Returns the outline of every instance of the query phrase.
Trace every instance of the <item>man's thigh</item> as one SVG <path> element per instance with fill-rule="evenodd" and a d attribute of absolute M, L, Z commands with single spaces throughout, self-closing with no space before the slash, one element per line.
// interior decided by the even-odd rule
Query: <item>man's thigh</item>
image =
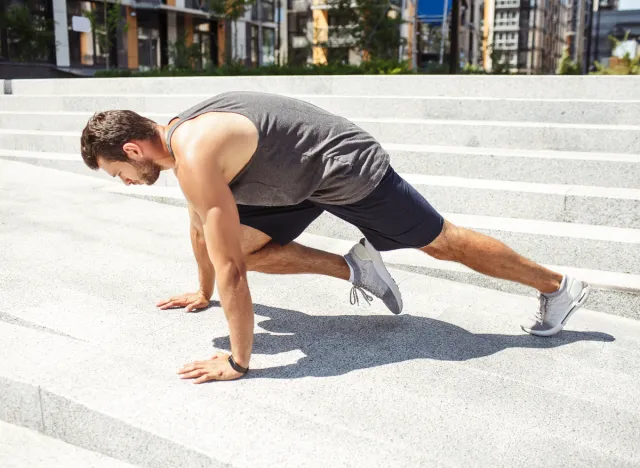
<path fill-rule="evenodd" d="M 246 256 L 256 252 L 261 249 L 272 240 L 270 236 L 257 229 L 245 225 L 241 225 L 241 248 L 244 255 Z"/>
<path fill-rule="evenodd" d="M 377 250 L 384 251 L 407 248 L 422 248 L 430 244 L 440 235 L 444 225 L 444 219 L 413 187 L 404 180 L 390 167 L 378 186 L 364 199 L 348 205 L 322 205 L 327 211 L 357 227 Z"/>
<path fill-rule="evenodd" d="M 272 240 L 276 243 L 283 246 L 291 242 L 296 238 L 323 212 L 322 208 L 310 202 L 306 201 L 297 205 L 291 206 L 268 207 L 237 205 L 242 226 L 242 247 L 245 254 L 253 253 L 263 247 Z"/>

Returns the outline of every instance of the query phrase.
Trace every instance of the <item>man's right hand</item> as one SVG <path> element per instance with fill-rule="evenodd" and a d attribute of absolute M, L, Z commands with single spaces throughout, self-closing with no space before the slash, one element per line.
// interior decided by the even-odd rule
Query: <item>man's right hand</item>
<path fill-rule="evenodd" d="M 205 296 L 201 291 L 194 293 L 189 293 L 179 296 L 175 296 L 169 299 L 160 302 L 155 306 L 163 310 L 171 308 L 186 308 L 186 312 L 191 312 L 208 307 L 210 299 Z"/>

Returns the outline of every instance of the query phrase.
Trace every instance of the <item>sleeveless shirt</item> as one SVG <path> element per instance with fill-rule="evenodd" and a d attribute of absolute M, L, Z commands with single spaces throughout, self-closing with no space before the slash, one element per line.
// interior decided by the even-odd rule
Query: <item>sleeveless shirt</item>
<path fill-rule="evenodd" d="M 243 115 L 255 125 L 259 136 L 257 149 L 248 163 L 229 184 L 237 204 L 260 206 L 282 206 L 295 205 L 306 200 L 322 204 L 341 205 L 357 202 L 369 195 L 381 180 L 389 166 L 389 156 L 372 136 L 352 122 L 304 101 L 278 95 L 254 92 L 227 92 L 208 99 L 177 115 L 178 120 L 170 129 L 167 135 L 167 145 L 172 156 L 171 137 L 176 128 L 184 122 L 209 112 L 225 112 Z"/>

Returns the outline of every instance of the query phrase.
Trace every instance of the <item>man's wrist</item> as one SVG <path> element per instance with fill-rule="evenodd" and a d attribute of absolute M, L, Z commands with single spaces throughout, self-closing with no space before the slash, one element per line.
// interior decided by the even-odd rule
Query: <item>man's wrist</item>
<path fill-rule="evenodd" d="M 244 366 L 237 362 L 233 357 L 233 355 L 229 355 L 228 361 L 230 365 L 235 371 L 240 373 L 245 374 L 247 373 L 249 369 L 248 365 Z"/>
<path fill-rule="evenodd" d="M 202 288 L 200 288 L 198 292 L 201 295 L 207 300 L 210 300 L 213 295 L 213 291 L 209 292 L 209 291 Z"/>

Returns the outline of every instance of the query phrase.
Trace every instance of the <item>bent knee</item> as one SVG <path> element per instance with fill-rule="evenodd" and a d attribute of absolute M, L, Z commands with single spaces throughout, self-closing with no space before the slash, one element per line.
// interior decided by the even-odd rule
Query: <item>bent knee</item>
<path fill-rule="evenodd" d="M 462 241 L 463 236 L 460 228 L 445 220 L 442 231 L 437 238 L 428 245 L 422 248 L 421 250 L 431 256 L 439 260 L 452 261 L 458 261 L 461 251 L 463 250 Z"/>

